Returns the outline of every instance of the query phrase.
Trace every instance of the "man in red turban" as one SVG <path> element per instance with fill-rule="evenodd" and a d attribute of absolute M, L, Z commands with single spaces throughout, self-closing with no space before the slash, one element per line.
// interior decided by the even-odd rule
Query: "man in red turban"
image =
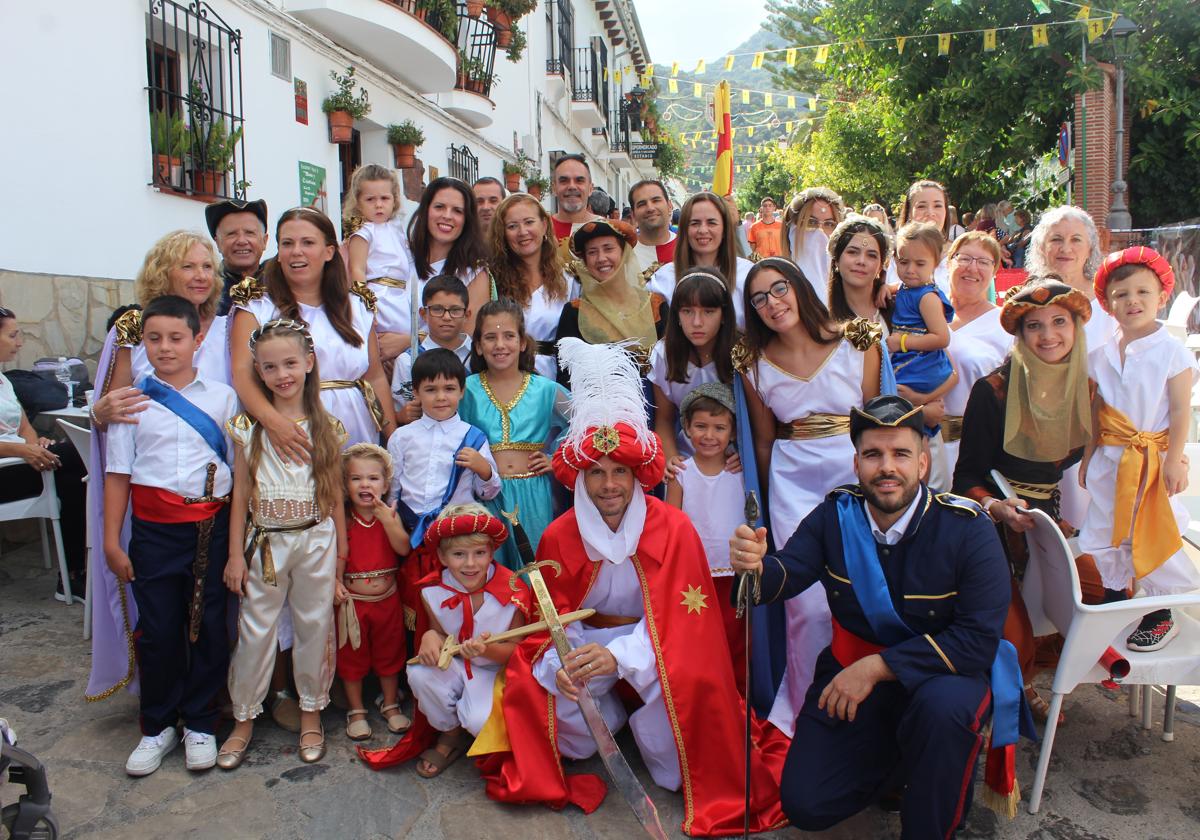
<path fill-rule="evenodd" d="M 528 638 L 510 660 L 502 706 L 511 750 L 485 760 L 489 796 L 507 802 L 543 802 L 557 808 L 572 802 L 590 813 L 604 798 L 605 784 L 595 776 L 564 774 L 560 758 L 587 758 L 598 749 L 575 701 L 583 684 L 591 690 L 610 729 L 615 732 L 628 720 L 641 755 L 658 786 L 684 792 L 683 832 L 698 837 L 741 833 L 745 808 L 744 706 L 738 692 L 715 590 L 701 541 L 684 513 L 645 494 L 663 479 L 664 458 L 659 438 L 648 428 L 636 364 L 620 346 L 560 341 L 560 361 L 569 366 L 573 384 L 571 428 L 552 461 L 556 477 L 575 492 L 575 507 L 552 523 L 542 535 L 537 554 L 558 612 L 594 608 L 594 617 L 566 628 L 574 649 L 562 661 L 544 633 Z M 751 765 L 751 829 L 758 832 L 777 828 L 785 823 L 779 800 L 779 781 L 788 741 L 777 729 L 755 723 Z M 622 681 L 633 691 L 618 690 Z"/>

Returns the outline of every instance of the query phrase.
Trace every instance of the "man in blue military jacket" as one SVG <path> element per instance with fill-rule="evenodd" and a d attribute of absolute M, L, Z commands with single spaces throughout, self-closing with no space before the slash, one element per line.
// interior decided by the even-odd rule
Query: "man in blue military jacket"
<path fill-rule="evenodd" d="M 951 837 L 964 819 L 972 798 L 974 770 L 993 705 L 992 676 L 1010 596 L 1009 569 L 994 527 L 974 502 L 947 494 L 935 495 L 919 481 L 929 462 L 923 450 L 922 411 L 897 396 L 879 396 L 851 414 L 850 425 L 859 484 L 836 488 L 800 525 L 779 554 L 766 557 L 765 530 L 740 526 L 731 541 L 731 561 L 735 571 L 761 571 L 761 603 L 793 597 L 818 580 L 825 587 L 833 619 L 833 642 L 817 659 L 814 680 L 800 712 L 781 781 L 783 809 L 794 825 L 808 831 L 824 830 L 865 808 L 898 770 L 906 785 L 901 811 L 904 838 Z M 996 678 L 1020 691 L 1019 671 Z"/>

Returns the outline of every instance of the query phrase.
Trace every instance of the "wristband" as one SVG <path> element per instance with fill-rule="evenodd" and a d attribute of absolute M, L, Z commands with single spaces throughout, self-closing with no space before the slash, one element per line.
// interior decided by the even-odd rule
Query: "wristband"
<path fill-rule="evenodd" d="M 990 512 L 991 508 L 1000 500 L 994 497 L 987 497 L 981 504 L 984 513 L 994 522 L 996 522 L 995 517 Z"/>
<path fill-rule="evenodd" d="M 908 334 L 903 331 L 900 336 L 899 344 L 901 352 L 907 352 L 907 348 L 906 345 Z"/>

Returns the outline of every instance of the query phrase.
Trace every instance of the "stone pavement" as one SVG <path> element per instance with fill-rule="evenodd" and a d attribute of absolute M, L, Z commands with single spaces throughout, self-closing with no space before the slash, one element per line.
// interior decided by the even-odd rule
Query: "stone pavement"
<path fill-rule="evenodd" d="M 127 778 L 122 765 L 138 738 L 135 700 L 126 693 L 99 703 L 84 703 L 90 646 L 80 638 L 82 608 L 53 601 L 54 577 L 42 569 L 40 551 L 34 545 L 6 550 L 0 561 L 0 714 L 14 726 L 22 744 L 48 765 L 55 813 L 66 840 L 233 838 L 294 838 L 464 840 L 479 838 L 633 840 L 642 834 L 628 809 L 612 794 L 595 814 L 501 805 L 488 801 L 472 763 L 461 760 L 436 781 L 421 780 L 410 766 L 376 774 L 359 765 L 343 732 L 342 715 L 332 708 L 323 716 L 330 750 L 317 765 L 303 765 L 295 755 L 295 737 L 266 722 L 259 725 L 247 762 L 238 771 L 192 774 L 183 767 L 182 747 L 171 754 L 157 773 L 142 779 Z M 1129 718 L 1123 695 L 1087 685 L 1068 698 L 1041 813 L 1035 817 L 1022 810 L 1014 822 L 1003 822 L 981 807 L 975 807 L 962 837 L 1043 840 L 1189 838 L 1200 834 L 1200 708 L 1183 700 L 1176 718 L 1176 740 L 1168 745 Z M 786 829 L 773 837 L 886 838 L 899 836 L 899 819 L 871 808 L 833 830 L 816 836 Z M 682 798 L 652 786 L 626 734 L 620 740 L 656 803 L 664 826 L 672 836 L 681 836 Z M 1027 790 L 1037 753 L 1025 744 L 1018 759 L 1018 775 Z M 381 719 L 373 718 L 374 747 L 391 742 Z M 12 803 L 20 789 L 0 783 L 0 803 Z M 579 768 L 603 773 L 594 758 Z M 1156 721 L 1161 721 L 1161 695 L 1156 695 Z"/>

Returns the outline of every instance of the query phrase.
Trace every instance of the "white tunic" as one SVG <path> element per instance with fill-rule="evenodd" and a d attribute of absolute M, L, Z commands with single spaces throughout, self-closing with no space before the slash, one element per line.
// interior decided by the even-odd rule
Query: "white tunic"
<path fill-rule="evenodd" d="M 369 365 L 368 341 L 373 328 L 374 316 L 357 294 L 349 297 L 353 329 L 364 339 L 360 347 L 353 347 L 340 336 L 330 322 L 323 306 L 298 305 L 300 318 L 308 325 L 314 344 L 321 380 L 357 380 L 366 376 Z M 343 423 L 348 436 L 345 446 L 363 442 L 376 443 L 379 439 L 379 431 L 360 391 L 355 387 L 321 390 L 322 403 L 328 412 Z M 251 312 L 259 326 L 281 315 L 268 294 L 237 308 Z"/>
<path fill-rule="evenodd" d="M 232 386 L 229 345 L 229 325 L 232 319 L 228 316 L 215 316 L 208 330 L 204 333 L 202 343 L 193 358 L 193 365 L 199 375 L 205 379 Z M 140 343 L 132 348 L 131 365 L 131 376 L 134 384 L 153 372 L 143 344 Z"/>
<path fill-rule="evenodd" d="M 770 523 L 776 547 L 783 547 L 803 519 L 837 486 L 857 481 L 853 468 L 854 449 L 848 434 L 807 440 L 777 440 L 773 443 L 769 479 Z M 818 413 L 848 415 L 852 406 L 861 406 L 864 353 L 843 339 L 830 352 L 828 359 L 807 380 L 782 371 L 764 358 L 757 361 L 750 379 L 762 400 L 780 422 L 786 423 Z M 816 656 L 831 640 L 830 612 L 823 588 L 818 583 L 786 602 L 788 650 L 785 674 L 769 720 L 789 736 L 813 676 Z"/>
<path fill-rule="evenodd" d="M 669 381 L 667 377 L 668 368 L 664 341 L 658 341 L 651 352 L 647 379 L 661 390 L 678 411 L 684 397 L 693 389 L 699 385 L 720 380 L 714 361 L 699 367 L 689 361 L 687 365 L 687 381 L 682 383 Z M 676 439 L 677 451 L 684 457 L 692 455 L 694 451 L 689 439 L 683 434 L 681 418 L 677 418 L 677 430 Z"/>
<path fill-rule="evenodd" d="M 563 308 L 569 301 L 577 298 L 579 294 L 579 283 L 569 276 L 567 278 L 567 298 L 561 301 L 549 298 L 544 285 L 533 291 L 529 305 L 524 308 L 525 332 L 530 339 L 540 342 L 554 342 L 557 337 L 557 329 Z M 557 377 L 557 356 L 538 353 L 536 357 L 535 368 L 538 373 L 552 380 Z"/>
<path fill-rule="evenodd" d="M 398 217 L 386 223 L 365 222 L 352 236 L 361 238 L 368 243 L 368 250 L 365 277 L 377 299 L 376 324 L 377 331 L 407 334 L 410 330 L 411 318 L 409 292 L 408 288 L 370 282 L 379 279 L 389 279 L 409 283 L 416 277 L 407 237 Z"/>
<path fill-rule="evenodd" d="M 1138 431 L 1159 432 L 1169 428 L 1168 380 L 1181 373 L 1189 371 L 1193 385 L 1200 377 L 1200 371 L 1191 353 L 1160 325 L 1151 335 L 1131 342 L 1126 348 L 1124 364 L 1121 359 L 1119 345 L 1121 334 L 1119 329 L 1108 342 L 1088 354 L 1089 375 L 1096 382 L 1098 396 L 1109 406 L 1125 414 Z M 1096 448 L 1087 468 L 1086 482 L 1092 499 L 1079 536 L 1080 550 L 1092 554 L 1107 588 L 1124 588 L 1133 576 L 1131 545 L 1128 539 L 1115 548 L 1111 547 L 1116 483 L 1119 463 L 1125 447 L 1105 445 Z M 1200 586 L 1200 575 L 1181 549 L 1162 566 L 1139 581 L 1140 587 L 1151 595 L 1180 593 Z M 1188 527 L 1189 515 L 1178 495 L 1169 499 L 1180 534 Z"/>
<path fill-rule="evenodd" d="M 690 457 L 684 464 L 685 469 L 677 476 L 684 495 L 682 509 L 690 518 L 703 543 L 712 577 L 732 576 L 729 541 L 738 525 L 744 522 L 742 514 L 745 494 L 741 476 L 723 470 L 715 475 L 705 475 Z"/>
<path fill-rule="evenodd" d="M 20 436 L 20 429 L 22 413 L 22 409 L 11 382 L 0 372 L 0 442 L 25 443 L 24 439 Z"/>
<path fill-rule="evenodd" d="M 746 278 L 750 270 L 754 267 L 754 263 L 739 257 L 736 261 L 737 268 L 734 291 L 732 295 L 738 330 L 743 332 L 745 328 L 745 318 L 743 297 Z M 646 284 L 646 290 L 662 295 L 669 306 L 677 281 L 674 264 L 669 262 L 660 267 Z"/>
<path fill-rule="evenodd" d="M 958 377 L 956 384 L 944 397 L 945 413 L 950 416 L 963 417 L 972 386 L 975 382 L 997 368 L 1012 349 L 1014 337 L 1003 329 L 1000 323 L 1001 309 L 997 307 L 988 311 L 957 329 L 951 329 L 948 353 Z M 960 440 L 944 442 L 947 475 L 953 476 L 959 450 Z"/>

